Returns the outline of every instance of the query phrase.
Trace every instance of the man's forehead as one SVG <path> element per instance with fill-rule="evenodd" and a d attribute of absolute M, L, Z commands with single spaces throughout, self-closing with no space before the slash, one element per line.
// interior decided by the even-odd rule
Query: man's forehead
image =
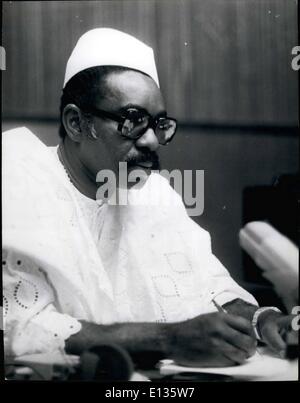
<path fill-rule="evenodd" d="M 165 108 L 161 92 L 157 85 L 152 78 L 142 73 L 132 70 L 121 72 L 114 72 L 106 76 L 104 96 L 98 101 L 103 105 L 108 105 L 118 109 L 125 108 L 134 107 L 138 109 L 144 109 L 150 113 L 149 109 L 153 109 L 154 105 L 156 110 L 158 109 L 164 111 Z"/>
<path fill-rule="evenodd" d="M 160 89 L 152 78 L 145 74 L 141 72 L 132 69 L 128 69 L 124 71 L 113 71 L 106 76 L 105 82 L 109 89 L 126 92 L 130 90 L 134 90 L 139 88 L 143 90 L 151 90 L 155 89 L 158 94 L 160 94 Z"/>

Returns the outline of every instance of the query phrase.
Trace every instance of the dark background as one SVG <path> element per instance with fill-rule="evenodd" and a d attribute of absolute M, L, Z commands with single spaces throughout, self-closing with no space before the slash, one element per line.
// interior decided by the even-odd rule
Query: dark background
<path fill-rule="evenodd" d="M 238 242 L 238 232 L 242 224 L 242 193 L 245 187 L 271 184 L 275 176 L 285 173 L 295 173 L 298 169 L 298 74 L 291 69 L 292 48 L 298 44 L 297 31 L 297 0 L 113 0 L 103 1 L 3 2 L 3 45 L 6 50 L 6 71 L 2 72 L 3 129 L 26 125 L 48 145 L 58 144 L 58 109 L 66 62 L 79 36 L 94 27 L 110 27 L 126 31 L 151 45 L 155 50 L 161 86 L 170 115 L 178 118 L 180 122 L 179 132 L 173 143 L 162 151 L 163 168 L 171 169 L 205 169 L 205 203 L 203 215 L 194 219 L 211 232 L 214 252 L 237 280 L 243 277 L 241 251 Z"/>

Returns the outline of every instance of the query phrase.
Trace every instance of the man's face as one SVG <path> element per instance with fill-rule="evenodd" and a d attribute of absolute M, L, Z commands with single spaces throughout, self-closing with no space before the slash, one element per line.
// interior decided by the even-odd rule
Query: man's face
<path fill-rule="evenodd" d="M 93 119 L 97 140 L 92 140 L 86 136 L 80 147 L 80 157 L 85 166 L 95 177 L 99 171 L 105 169 L 111 170 L 118 176 L 119 162 L 127 162 L 127 167 L 128 173 L 136 169 L 143 170 L 145 175 L 149 175 L 152 169 L 159 169 L 159 163 L 157 153 L 159 146 L 158 140 L 153 130 L 149 128 L 136 140 L 129 139 L 121 135 L 118 129 L 119 123 L 110 119 L 94 116 Z M 164 104 L 161 93 L 155 82 L 149 77 L 134 71 L 127 71 L 119 73 L 113 73 L 108 76 L 106 80 L 107 92 L 105 98 L 100 98 L 93 107 L 121 115 L 123 111 L 129 108 L 142 109 L 154 117 L 166 114 Z"/>

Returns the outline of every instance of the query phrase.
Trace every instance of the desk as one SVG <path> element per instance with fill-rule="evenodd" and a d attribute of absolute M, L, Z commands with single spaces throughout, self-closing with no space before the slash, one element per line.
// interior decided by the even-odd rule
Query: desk
<path fill-rule="evenodd" d="M 221 375 L 228 375 L 223 379 L 236 381 L 240 380 L 253 381 L 294 381 L 298 380 L 298 359 L 290 361 L 273 356 L 267 348 L 259 348 L 260 355 L 252 358 L 245 364 L 232 367 L 220 368 L 200 368 L 194 369 L 187 367 L 179 367 L 170 363 L 162 363 L 158 369 L 139 373 L 134 373 L 131 380 L 136 381 L 156 380 L 163 381 L 165 377 L 170 379 L 170 376 L 182 372 L 190 372 L 192 380 L 214 380 L 213 374 L 216 380 L 223 381 Z M 78 356 L 63 354 L 59 352 L 54 353 L 30 355 L 19 357 L 12 359 L 7 358 L 5 363 L 7 368 L 12 368 L 17 369 L 15 376 L 11 377 L 7 373 L 7 379 L 49 380 L 57 379 L 62 380 L 67 380 L 70 373 L 74 372 L 80 361 Z M 204 374 L 210 374 L 209 377 Z"/>

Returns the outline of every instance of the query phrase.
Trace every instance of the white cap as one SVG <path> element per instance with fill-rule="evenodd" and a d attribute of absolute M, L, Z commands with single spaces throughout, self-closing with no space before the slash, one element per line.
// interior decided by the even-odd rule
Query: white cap
<path fill-rule="evenodd" d="M 67 63 L 63 88 L 71 78 L 81 71 L 91 67 L 110 65 L 126 67 L 140 71 L 150 76 L 156 83 L 159 86 L 158 76 L 153 52 L 152 48 L 148 46 L 139 40 L 132 36 L 123 32 L 109 28 L 99 28 L 88 31 L 80 37 Z"/>

